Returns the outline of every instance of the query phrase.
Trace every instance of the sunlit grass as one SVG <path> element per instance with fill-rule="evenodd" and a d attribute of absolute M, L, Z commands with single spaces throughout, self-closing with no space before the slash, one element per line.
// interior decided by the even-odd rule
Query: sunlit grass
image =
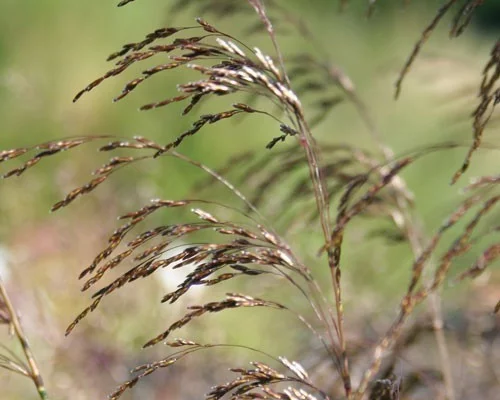
<path fill-rule="evenodd" d="M 127 137 L 140 134 L 166 144 L 191 123 L 178 118 L 181 108 L 176 106 L 147 112 L 136 111 L 144 103 L 173 96 L 178 79 L 160 77 L 149 82 L 118 104 L 112 104 L 111 100 L 134 73 L 105 83 L 100 90 L 87 94 L 76 105 L 71 102 L 74 94 L 110 67 L 105 61 L 106 56 L 126 42 L 136 40 L 170 18 L 157 10 L 167 9 L 163 1 L 139 2 L 133 7 L 116 10 L 112 1 L 93 0 L 84 2 L 36 1 L 21 2 L 5 0 L 0 7 L 0 118 L 2 122 L 0 149 L 28 145 L 62 137 L 92 134 L 110 134 Z M 444 30 L 436 33 L 406 81 L 401 99 L 393 101 L 393 82 L 429 16 L 415 4 L 407 9 L 376 14 L 371 21 L 364 21 L 353 8 L 343 15 L 330 8 L 326 11 L 312 7 L 301 11 L 306 19 L 317 21 L 315 32 L 332 61 L 352 78 L 382 137 L 399 154 L 449 139 L 464 141 L 464 147 L 426 158 L 405 175 L 415 193 L 419 212 L 431 231 L 451 209 L 457 188 L 443 189 L 462 160 L 471 136 L 470 121 L 465 118 L 475 106 L 474 92 L 482 66 L 487 58 L 492 39 L 471 35 L 449 43 Z M 40 294 L 18 305 L 25 310 L 36 310 L 37 297 L 64 304 L 63 309 L 51 308 L 53 315 L 38 317 L 56 320 L 59 331 L 36 339 L 47 345 L 55 337 L 60 346 L 82 346 L 78 341 L 94 335 L 104 327 L 99 317 L 83 329 L 81 336 L 69 345 L 61 338 L 64 327 L 84 305 L 82 299 L 74 299 L 77 271 L 89 261 L 103 239 L 114 227 L 108 216 L 113 209 L 128 211 L 152 197 L 176 198 L 188 194 L 191 182 L 202 178 L 192 168 L 170 160 L 137 166 L 137 171 L 117 175 L 112 185 L 77 205 L 77 215 L 66 223 L 61 222 L 71 213 L 52 216 L 56 229 L 46 225 L 47 210 L 68 191 L 84 182 L 95 165 L 93 149 L 81 149 L 68 159 L 63 155 L 57 160 L 44 160 L 44 166 L 14 182 L 2 182 L 0 202 L 0 241 L 10 254 L 9 271 L 22 287 Z M 368 225 L 360 223 L 348 239 L 346 293 L 364 286 L 368 292 L 367 310 L 374 311 L 389 298 L 401 295 L 401 280 L 408 278 L 411 253 L 401 245 L 379 252 L 380 240 L 358 251 Z M 204 132 L 196 143 L 186 140 L 181 150 L 211 166 L 220 166 L 235 147 L 265 150 L 269 130 L 278 131 L 271 122 L 255 119 L 247 123 L 228 121 Z M 350 104 L 344 102 L 315 130 L 318 136 L 335 142 L 347 138 L 357 144 L 373 145 L 369 133 Z M 122 358 L 132 357 L 126 346 L 143 342 L 138 325 L 155 322 L 159 331 L 166 325 L 154 314 L 137 322 L 135 314 L 123 322 L 118 316 L 103 334 L 104 347 L 117 337 L 116 364 L 123 365 Z M 23 242 L 32 235 L 39 241 L 46 236 L 54 237 L 61 224 L 68 237 L 55 239 L 45 247 L 65 247 L 63 254 L 32 254 L 27 266 Z M 80 399 L 86 386 L 54 365 L 49 373 L 56 380 L 64 375 L 57 385 L 61 393 L 68 387 L 79 387 Z M 110 315 L 133 309 L 135 302 L 124 295 L 100 312 Z M 488 150 L 482 165 L 469 173 L 463 180 L 482 171 L 491 171 L 497 157 L 496 150 Z M 110 380 L 122 380 L 127 371 L 121 370 L 97 387 L 95 394 L 102 396 L 109 391 Z M 232 339 L 260 341 L 241 326 L 230 334 Z M 48 365 L 72 351 L 64 348 L 57 354 L 49 354 L 40 361 Z M 164 293 L 156 282 L 144 304 Z M 272 321 L 272 315 L 248 320 L 249 325 Z M 284 50 L 307 45 L 283 39 Z M 66 288 L 61 288 L 57 276 L 61 269 L 65 270 Z M 388 270 L 385 265 L 397 265 L 393 260 L 400 260 L 400 270 Z M 92 360 L 79 353 L 76 358 L 81 357 L 91 370 Z M 134 179 L 138 184 L 123 188 L 121 183 Z M 438 188 L 441 201 L 437 207 L 433 194 Z M 14 388 L 9 398 L 24 398 Z M 312 249 L 317 243 L 313 237 L 305 246 Z M 147 181 L 137 179 L 147 170 Z M 111 206 L 107 200 L 113 193 L 115 201 Z M 442 166 L 442 156 L 447 158 L 446 167 Z M 181 24 L 190 20 L 182 16 Z"/>

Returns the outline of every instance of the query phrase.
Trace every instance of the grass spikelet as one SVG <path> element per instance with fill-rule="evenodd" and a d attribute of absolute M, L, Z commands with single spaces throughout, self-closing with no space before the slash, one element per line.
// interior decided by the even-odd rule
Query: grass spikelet
<path fill-rule="evenodd" d="M 457 12 L 454 19 L 450 32 L 450 37 L 457 37 L 461 35 L 465 29 L 469 24 L 473 16 L 476 9 L 484 3 L 484 0 L 467 0 L 461 7 Z"/>
<path fill-rule="evenodd" d="M 452 180 L 453 185 L 468 168 L 473 154 L 480 146 L 482 139 L 484 130 L 490 119 L 495 107 L 500 101 L 500 88 L 497 84 L 500 78 L 500 41 L 497 41 L 490 55 L 490 58 L 483 71 L 483 79 L 480 88 L 479 94 L 480 102 L 473 114 L 473 142 L 460 169 L 454 175 Z"/>
<path fill-rule="evenodd" d="M 188 313 L 182 318 L 171 325 L 166 331 L 147 342 L 143 347 L 146 348 L 154 345 L 166 339 L 172 331 L 179 329 L 190 322 L 194 318 L 201 316 L 206 313 L 215 313 L 230 309 L 244 307 L 268 307 L 278 309 L 284 309 L 285 307 L 278 303 L 272 302 L 249 296 L 231 293 L 228 293 L 226 299 L 218 302 L 212 302 L 197 306 L 189 306 L 188 309 L 194 310 Z"/>
<path fill-rule="evenodd" d="M 115 400 L 121 397 L 122 394 L 129 389 L 133 388 L 141 379 L 151 374 L 157 370 L 162 368 L 166 368 L 171 366 L 181 359 L 198 349 L 189 350 L 181 351 L 164 359 L 150 364 L 146 364 L 138 367 L 133 371 L 136 372 L 143 371 L 132 379 L 124 383 L 117 388 L 109 397 L 110 400 Z"/>
<path fill-rule="evenodd" d="M 297 388 L 289 386 L 281 392 L 275 391 L 272 386 L 280 387 L 277 384 L 288 384 L 292 383 L 305 386 L 319 392 L 324 400 L 330 398 L 320 391 L 307 379 L 289 376 L 281 373 L 267 364 L 260 362 L 250 362 L 254 369 L 236 368 L 232 368 L 229 370 L 240 375 L 228 383 L 216 386 L 207 394 L 207 398 L 211 400 L 223 399 L 227 395 L 231 394 L 232 398 L 245 399 L 263 399 L 267 398 L 276 399 L 317 399 L 302 388 Z M 283 358 L 279 358 L 282 364 L 296 374 L 299 366 L 296 362 L 292 363 Z"/>
<path fill-rule="evenodd" d="M 123 0 L 118 3 L 118 7 L 121 7 L 127 5 L 127 4 L 132 2 L 136 0 Z"/>
<path fill-rule="evenodd" d="M 3 175 L 2 178 L 7 178 L 13 176 L 21 176 L 25 171 L 39 163 L 42 159 L 74 148 L 87 143 L 105 138 L 108 136 L 90 136 L 88 137 L 84 137 L 70 138 L 66 140 L 54 141 L 47 142 L 36 146 L 9 150 L 0 152 L 0 162 L 8 161 L 22 156 L 32 151 L 39 151 L 38 153 L 27 161 L 20 167 L 11 170 Z"/>
<path fill-rule="evenodd" d="M 403 80 L 409 72 L 412 65 L 420 52 L 421 49 L 428 39 L 438 24 L 455 3 L 457 3 L 457 0 L 449 0 L 442 6 L 441 6 L 434 18 L 431 22 L 425 29 L 422 34 L 420 39 L 416 43 L 412 52 L 408 58 L 399 75 L 395 85 L 395 98 L 399 97 L 402 87 Z"/>
<path fill-rule="evenodd" d="M 459 275 L 456 279 L 458 281 L 468 278 L 475 278 L 485 271 L 486 268 L 495 261 L 500 255 L 500 244 L 496 243 L 487 248 L 479 257 L 471 267 Z"/>

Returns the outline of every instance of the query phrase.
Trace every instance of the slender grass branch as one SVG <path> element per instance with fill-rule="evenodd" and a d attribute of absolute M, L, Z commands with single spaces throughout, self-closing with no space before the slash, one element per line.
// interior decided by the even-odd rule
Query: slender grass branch
<path fill-rule="evenodd" d="M 1 278 L 0 279 L 0 296 L 4 302 L 10 318 L 10 322 L 13 328 L 13 331 L 21 346 L 27 361 L 29 368 L 29 376 L 32 380 L 41 399 L 43 400 L 47 400 L 48 396 L 40 370 L 36 361 L 21 323 Z"/>

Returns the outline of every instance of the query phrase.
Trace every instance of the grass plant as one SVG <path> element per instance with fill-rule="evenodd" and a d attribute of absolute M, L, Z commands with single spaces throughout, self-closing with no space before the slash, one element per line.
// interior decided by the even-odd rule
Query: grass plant
<path fill-rule="evenodd" d="M 51 208 L 55 212 L 106 184 L 117 171 L 170 156 L 203 172 L 207 179 L 195 189 L 198 194 L 215 185 L 232 192 L 232 199 L 214 200 L 200 196 L 172 199 L 157 199 L 119 217 L 121 222 L 88 266 L 81 271 L 82 291 L 90 293 L 90 303 L 65 330 L 67 335 L 78 329 L 78 324 L 118 290 L 135 294 L 131 284 L 166 269 L 185 271 L 179 285 L 160 300 L 169 305 L 187 299 L 187 312 L 160 332 L 153 332 L 143 348 L 165 343 L 172 351 L 162 359 L 136 367 L 131 378 L 110 394 L 110 399 L 118 399 L 145 377 L 175 364 L 194 353 L 230 347 L 247 349 L 256 357 L 250 366 L 232 366 L 233 380 L 209 388 L 206 399 L 315 399 L 386 400 L 427 397 L 449 399 L 467 398 L 457 392 L 454 350 L 450 350 L 442 308 L 442 290 L 446 281 L 460 282 L 478 277 L 498 260 L 500 246 L 494 237 L 498 230 L 493 217 L 500 198 L 495 188 L 500 179 L 497 175 L 480 176 L 463 187 L 454 210 L 429 236 L 422 227 L 422 220 L 414 208 L 415 199 L 402 173 L 434 154 L 458 150 L 464 151 L 464 161 L 449 180 L 459 186 L 482 144 L 484 132 L 500 99 L 500 42 L 496 43 L 484 68 L 472 121 L 472 145 L 456 141 L 444 141 L 398 155 L 383 140 L 366 106 L 350 78 L 328 60 L 324 52 L 301 51 L 296 54 L 283 54 L 277 33 L 283 28 L 308 39 L 313 49 L 322 47 L 304 21 L 289 12 L 284 2 L 256 0 L 241 1 L 211 0 L 200 2 L 183 0 L 174 3 L 172 13 L 186 13 L 191 5 L 201 14 L 191 25 L 162 27 L 133 43 L 127 43 L 107 58 L 114 66 L 77 93 L 73 101 L 93 101 L 84 97 L 108 79 L 116 79 L 136 66 L 147 65 L 138 76 L 127 82 L 113 101 L 119 102 L 147 81 L 177 69 L 188 69 L 197 79 L 178 83 L 176 93 L 140 106 L 145 112 L 179 103 L 186 119 L 197 113 L 187 129 L 161 142 L 142 136 L 127 138 L 105 135 L 72 137 L 0 152 L 0 162 L 8 165 L 23 160 L 2 174 L 6 178 L 23 175 L 49 157 L 83 146 L 97 146 L 100 152 L 112 155 L 108 162 L 94 170 L 88 182 L 72 190 Z M 396 266 L 407 270 L 409 278 L 402 291 L 394 320 L 378 337 L 369 339 L 370 345 L 357 345 L 354 333 L 346 327 L 350 315 L 345 306 L 343 271 L 349 265 L 342 254 L 350 228 L 361 218 L 385 222 L 372 235 L 392 243 L 406 244 L 412 251 L 413 261 Z M 311 341 L 319 344 L 313 351 L 329 365 L 325 374 L 314 361 L 307 365 L 248 346 L 175 337 L 177 331 L 206 315 L 247 308 L 266 308 L 292 317 L 309 332 Z M 275 127 L 261 151 L 238 154 L 217 171 L 181 153 L 184 143 L 198 140 L 207 127 L 232 119 L 268 118 Z M 347 141 L 328 142 L 315 137 L 314 128 L 325 122 L 332 109 L 344 102 L 351 103 L 371 135 L 371 145 L 362 148 Z M 405 79 L 430 35 L 446 14 L 454 14 L 449 36 L 458 37 L 466 30 L 476 9 L 485 2 L 449 0 L 441 6 L 415 45 L 396 82 L 395 97 L 401 93 Z M 422 339 L 431 340 L 432 352 L 437 354 L 439 368 L 431 371 L 408 368 L 400 372 L 401 355 L 419 346 Z M 322 243 L 304 254 L 290 243 L 285 230 L 297 224 L 311 227 Z M 26 355 L 30 368 L 6 352 L 0 367 L 22 372 L 34 381 L 42 399 L 47 395 L 31 353 Z M 214 21 L 227 14 L 243 15 L 248 24 L 245 38 L 219 29 Z M 225 288 L 244 279 L 246 284 L 238 283 L 215 300 L 198 304 L 188 296 L 196 287 Z M 6 292 L 2 291 L 1 321 L 14 327 L 17 338 L 27 344 Z M 261 296 L 258 287 L 274 279 L 295 292 L 294 299 Z M 263 34 L 271 44 L 270 54 L 252 45 L 253 34 Z M 180 213 L 184 222 L 164 223 L 161 212 Z M 364 294 L 349 292 L 350 310 Z M 223 105 L 215 111 L 198 115 L 198 109 Z M 416 313 L 424 303 L 428 307 L 428 319 Z M 237 184 L 226 178 L 237 171 L 241 174 Z M 295 306 L 297 297 L 307 305 L 299 313 Z M 372 14 L 378 2 L 370 0 L 368 14 Z M 453 266 L 469 262 L 457 275 Z M 500 302 L 491 305 L 491 314 L 499 312 Z M 118 6 L 132 6 L 133 0 L 122 0 Z"/>

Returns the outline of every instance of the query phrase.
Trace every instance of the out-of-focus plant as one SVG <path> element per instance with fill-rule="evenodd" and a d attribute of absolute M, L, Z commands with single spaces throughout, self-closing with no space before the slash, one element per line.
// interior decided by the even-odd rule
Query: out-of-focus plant
<path fill-rule="evenodd" d="M 25 357 L 26 362 L 21 359 L 11 350 L 7 346 L 2 346 L 2 351 L 0 354 L 0 368 L 11 372 L 20 374 L 32 380 L 41 399 L 43 400 L 47 399 L 47 395 L 43 379 L 40 373 L 39 368 L 20 321 L 17 315 L 13 304 L 1 279 L 0 280 L 0 324 L 6 324 L 17 339 L 21 347 Z"/>

